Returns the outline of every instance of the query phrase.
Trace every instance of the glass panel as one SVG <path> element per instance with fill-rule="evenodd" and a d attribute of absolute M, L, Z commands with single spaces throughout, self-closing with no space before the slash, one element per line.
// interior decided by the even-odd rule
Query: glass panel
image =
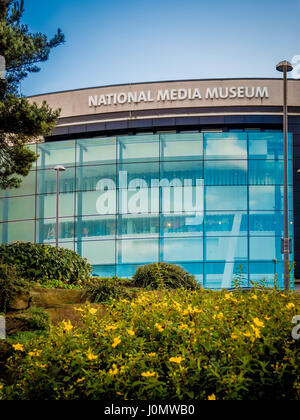
<path fill-rule="evenodd" d="M 154 240 L 148 239 L 144 240 L 139 239 L 135 240 L 118 240 L 118 263 L 128 263 L 132 264 L 139 263 L 143 263 L 158 262 L 158 240 L 152 239 Z"/>
<path fill-rule="evenodd" d="M 116 267 L 116 273 L 117 277 L 122 278 L 131 278 L 135 273 L 140 266 L 141 265 L 132 265 L 118 264 Z"/>
<path fill-rule="evenodd" d="M 59 247 L 67 249 L 74 251 L 75 250 L 75 246 L 74 242 L 59 242 Z"/>
<path fill-rule="evenodd" d="M 20 188 L 15 188 L 4 191 L 0 190 L 0 197 L 22 196 L 27 195 L 34 195 L 35 193 L 36 177 L 36 171 L 31 171 L 27 177 L 23 178 L 22 184 L 21 184 Z"/>
<path fill-rule="evenodd" d="M 192 275 L 194 275 L 197 282 L 201 285 L 203 285 L 203 263 L 178 263 L 178 265 L 179 265 L 189 273 Z"/>
<path fill-rule="evenodd" d="M 205 158 L 210 160 L 225 159 L 247 159 L 247 133 L 231 133 L 206 133 L 204 136 Z"/>
<path fill-rule="evenodd" d="M 254 282 L 260 282 L 260 283 L 264 280 L 267 282 L 267 286 L 272 287 L 274 286 L 274 282 L 275 274 L 277 274 L 276 282 L 279 287 L 283 287 L 284 271 L 284 263 L 272 261 L 270 262 L 250 262 L 249 266 L 250 274 L 250 280 Z"/>
<path fill-rule="evenodd" d="M 182 186 L 203 185 L 203 161 L 187 161 L 185 162 L 161 162 L 160 183 L 161 186 Z"/>
<path fill-rule="evenodd" d="M 118 219 L 118 236 L 125 238 L 136 238 L 151 237 L 155 237 L 159 235 L 159 215 L 133 215 L 129 214 L 127 215 L 120 215 Z"/>
<path fill-rule="evenodd" d="M 194 212 L 198 214 L 203 213 L 204 209 L 204 188 L 202 184 L 197 186 L 171 187 L 167 187 L 161 188 L 161 211 L 163 214 L 176 213 L 190 213 Z"/>
<path fill-rule="evenodd" d="M 283 259 L 283 255 L 281 253 L 281 237 L 263 237 L 250 237 L 250 260 L 271 260 L 275 259 L 279 260 L 279 261 Z"/>
<path fill-rule="evenodd" d="M 284 232 L 283 223 L 283 212 L 277 211 L 269 211 L 261 212 L 258 211 L 254 212 L 250 212 L 249 217 L 249 230 L 250 235 L 257 236 L 283 236 L 283 230 Z M 293 213 L 289 211 L 289 232 L 290 236 L 293 236 Z"/>
<path fill-rule="evenodd" d="M 42 169 L 45 168 L 52 168 L 58 165 L 62 165 L 66 167 L 74 166 L 75 158 L 75 140 L 69 140 L 67 141 L 61 141 L 45 143 L 38 144 L 38 148 L 37 152 L 39 156 L 37 163 L 37 167 Z"/>
<path fill-rule="evenodd" d="M 249 184 L 256 185 L 279 185 L 277 184 L 283 185 L 283 176 L 284 172 L 283 165 L 283 161 L 273 161 L 271 160 L 267 161 L 257 160 L 249 161 Z M 292 163 L 293 162 L 289 161 L 289 183 L 292 184 Z"/>
<path fill-rule="evenodd" d="M 154 185 L 158 185 L 159 175 L 159 163 L 153 163 L 140 163 L 122 164 L 118 165 L 118 188 L 143 188 L 150 187 L 154 181 Z"/>
<path fill-rule="evenodd" d="M 186 262 L 194 262 L 203 261 L 203 238 L 178 238 L 174 239 L 170 238 L 171 239 L 161 239 L 161 246 L 162 260 L 168 262 L 179 262 L 177 261 Z"/>
<path fill-rule="evenodd" d="M 106 216 L 88 216 L 78 217 L 76 220 L 76 241 L 85 240 L 115 239 L 116 231 L 116 217 L 112 215 L 108 215 Z"/>
<path fill-rule="evenodd" d="M 211 187 L 209 186 L 205 187 L 206 211 L 223 210 L 247 210 L 247 187 L 239 186 L 235 186 Z"/>
<path fill-rule="evenodd" d="M 248 257 L 248 242 L 247 237 L 236 237 L 233 236 L 229 237 L 207 237 L 205 241 L 206 243 L 206 261 L 222 261 L 233 262 L 237 260 L 246 260 Z"/>
<path fill-rule="evenodd" d="M 36 241 L 39 243 L 54 243 L 56 239 L 56 223 L 55 219 L 41 219 L 37 221 L 37 232 Z M 68 218 L 64 219 L 59 219 L 59 240 L 63 240 L 65 242 L 70 241 L 74 241 L 75 233 L 75 229 L 74 218 Z"/>
<path fill-rule="evenodd" d="M 37 218 L 49 218 L 56 217 L 56 194 L 49 195 L 37 195 Z M 67 194 L 59 194 L 59 217 L 66 217 L 74 215 L 74 193 Z"/>
<path fill-rule="evenodd" d="M 134 162 L 155 160 L 159 160 L 159 135 L 136 135 L 134 136 L 130 136 L 118 137 L 118 154 L 120 162 Z"/>
<path fill-rule="evenodd" d="M 204 165 L 205 185 L 245 185 L 248 183 L 247 176 L 247 161 L 243 161 L 239 160 L 231 161 L 206 161 Z"/>
<path fill-rule="evenodd" d="M 56 193 L 56 171 L 52 170 L 38 170 L 37 175 L 38 193 L 43 194 L 47 194 Z M 75 191 L 75 168 L 69 168 L 64 172 L 59 172 L 59 189 L 60 193 L 64 193 L 71 192 Z"/>
<path fill-rule="evenodd" d="M 283 134 L 279 132 L 279 133 L 265 133 L 249 133 L 249 159 L 260 159 L 283 160 Z M 292 159 L 292 136 L 293 135 L 289 134 L 288 141 L 288 148 L 289 158 Z"/>
<path fill-rule="evenodd" d="M 11 242 L 19 241 L 30 242 L 34 242 L 34 237 L 35 223 L 33 219 L 28 221 L 17 222 L 11 223 L 4 223 L 0 224 L 0 231 L 1 243 L 7 244 Z"/>
<path fill-rule="evenodd" d="M 160 135 L 161 145 L 161 160 L 188 160 L 203 159 L 203 134 L 199 133 L 187 133 L 183 134 L 164 134 Z"/>
<path fill-rule="evenodd" d="M 116 165 L 112 164 L 110 165 L 92 166 L 82 167 L 78 167 L 76 171 L 76 191 L 90 191 L 101 190 L 116 189 Z"/>
<path fill-rule="evenodd" d="M 116 275 L 116 266 L 114 265 L 94 265 L 92 275 L 98 277 L 112 277 Z"/>
<path fill-rule="evenodd" d="M 250 210 L 283 210 L 283 186 L 249 186 L 249 206 Z M 289 189 L 289 205 L 292 209 L 293 197 L 293 191 L 291 187 Z"/>
<path fill-rule="evenodd" d="M 8 199 L 4 198 L 0 200 L 0 219 L 3 223 L 3 221 L 15 220 L 30 219 L 35 219 L 35 196 L 25 196 L 27 197 L 8 198 Z"/>
<path fill-rule="evenodd" d="M 217 289 L 234 287 L 234 279 L 236 278 L 242 282 L 242 286 L 245 287 L 249 286 L 248 279 L 248 263 L 243 261 L 239 262 L 233 263 L 205 263 L 205 279 L 204 286 L 207 288 Z"/>
<path fill-rule="evenodd" d="M 77 141 L 76 154 L 76 159 L 77 165 L 89 165 L 114 163 L 116 160 L 116 138 L 112 137 L 113 138 L 105 138 L 83 139 Z"/>
<path fill-rule="evenodd" d="M 199 236 L 203 236 L 203 212 L 201 213 L 187 213 L 171 214 L 161 215 L 161 235 L 167 237 Z"/>
<path fill-rule="evenodd" d="M 85 258 L 87 258 L 90 264 L 95 265 L 107 264 L 112 265 L 110 264 L 115 264 L 115 241 L 111 240 L 109 241 L 97 241 L 99 242 L 91 241 L 85 241 L 80 244 L 81 251 L 81 255 Z M 77 253 L 79 250 L 77 242 Z"/>
<path fill-rule="evenodd" d="M 77 213 L 79 216 L 84 215 L 101 215 L 116 214 L 116 190 L 110 190 L 106 191 L 97 191 L 83 192 L 77 193 Z"/>
<path fill-rule="evenodd" d="M 248 236 L 248 217 L 246 212 L 233 211 L 229 212 L 221 212 L 206 212 L 205 217 L 205 236 Z"/>
<path fill-rule="evenodd" d="M 122 188 L 117 191 L 118 197 L 118 210 L 120 214 L 145 214 L 149 213 L 154 214 L 159 212 L 159 188 L 136 188 L 128 189 Z"/>

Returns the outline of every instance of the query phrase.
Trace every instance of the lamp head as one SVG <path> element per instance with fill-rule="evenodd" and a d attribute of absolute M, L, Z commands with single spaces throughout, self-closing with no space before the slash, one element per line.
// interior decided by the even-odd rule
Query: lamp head
<path fill-rule="evenodd" d="M 66 171 L 66 168 L 65 167 L 61 165 L 58 165 L 53 168 L 56 172 L 62 172 Z"/>
<path fill-rule="evenodd" d="M 288 72 L 292 71 L 294 67 L 293 66 L 289 61 L 285 60 L 286 61 L 281 61 L 281 62 L 277 64 L 276 69 L 277 71 L 282 72 Z"/>

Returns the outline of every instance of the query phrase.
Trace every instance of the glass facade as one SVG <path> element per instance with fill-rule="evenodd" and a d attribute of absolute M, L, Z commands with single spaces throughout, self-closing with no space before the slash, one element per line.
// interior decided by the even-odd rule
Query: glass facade
<path fill-rule="evenodd" d="M 283 281 L 283 260 L 281 252 L 281 238 L 283 234 L 283 138 L 280 132 L 201 132 L 195 133 L 140 135 L 60 141 L 35 145 L 39 158 L 35 167 L 19 189 L 0 193 L 0 237 L 2 244 L 17 240 L 54 244 L 56 235 L 55 228 L 56 178 L 53 167 L 60 163 L 68 169 L 60 175 L 60 198 L 59 241 L 61 246 L 76 250 L 90 261 L 96 275 L 129 277 L 133 275 L 138 266 L 150 262 L 165 261 L 179 264 L 195 276 L 200 283 L 209 288 L 231 287 L 236 273 L 242 271 L 242 277 L 246 286 L 265 277 L 271 283 L 277 272 L 279 281 Z M 292 207 L 292 135 L 289 139 L 290 197 L 290 210 Z M 290 233 L 293 237 L 292 211 L 290 212 Z"/>

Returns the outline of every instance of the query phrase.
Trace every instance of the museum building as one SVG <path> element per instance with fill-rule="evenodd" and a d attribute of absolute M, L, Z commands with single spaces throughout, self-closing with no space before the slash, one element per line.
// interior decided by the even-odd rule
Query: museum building
<path fill-rule="evenodd" d="M 29 99 L 39 104 L 46 101 L 53 109 L 62 108 L 55 130 L 44 141 L 30 147 L 39 154 L 38 161 L 19 189 L 1 192 L 0 205 L 0 242 L 7 243 L 18 240 L 55 245 L 56 235 L 56 165 L 62 165 L 66 170 L 59 173 L 59 245 L 74 250 L 88 259 L 93 266 L 95 275 L 131 277 L 140 265 L 161 261 L 178 264 L 194 275 L 205 288 L 232 288 L 234 278 L 242 279 L 244 285 L 264 279 L 272 285 L 276 273 L 279 282 L 283 282 L 283 258 L 281 244 L 283 233 L 283 121 L 282 112 L 283 84 L 281 79 L 223 79 L 219 80 L 194 80 L 130 84 L 82 89 L 35 96 Z M 296 174 L 300 166 L 300 80 L 288 80 L 289 126 L 289 222 L 292 245 L 290 260 L 295 262 L 294 272 L 296 278 L 300 278 L 300 174 Z"/>

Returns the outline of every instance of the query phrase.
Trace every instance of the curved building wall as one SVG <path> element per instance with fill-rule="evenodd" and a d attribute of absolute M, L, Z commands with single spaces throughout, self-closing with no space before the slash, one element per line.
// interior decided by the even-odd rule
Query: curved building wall
<path fill-rule="evenodd" d="M 44 144 L 32 145 L 40 156 L 36 166 L 24 182 L 20 190 L 2 192 L 0 202 L 0 240 L 5 243 L 16 240 L 24 240 L 55 244 L 55 174 L 52 167 L 62 163 L 68 170 L 60 176 L 60 245 L 73 249 L 89 259 L 94 267 L 94 273 L 100 276 L 130 277 L 139 265 L 151 262 L 164 261 L 178 263 L 195 275 L 199 282 L 210 288 L 231 287 L 235 274 L 241 273 L 245 285 L 265 277 L 272 283 L 275 274 L 283 281 L 283 261 L 281 251 L 281 238 L 283 234 L 283 155 L 282 110 L 280 106 L 281 80 L 239 80 L 233 81 L 193 81 L 111 87 L 53 94 L 32 98 L 36 103 L 46 99 L 52 107 L 62 106 L 62 114 L 54 131 Z M 300 132 L 300 84 L 293 80 L 290 97 L 289 160 L 290 233 L 292 238 L 295 230 L 294 254 L 296 262 L 299 255 L 297 244 L 298 216 L 297 188 L 298 148 Z M 244 97 L 206 98 L 208 89 L 216 95 L 239 94 Z M 125 102 L 108 105 L 100 102 L 114 100 L 114 95 Z M 157 101 L 160 90 L 166 95 L 165 100 Z M 128 99 L 139 100 L 139 93 L 143 101 L 129 104 Z M 186 94 L 186 99 L 177 99 Z"/>

